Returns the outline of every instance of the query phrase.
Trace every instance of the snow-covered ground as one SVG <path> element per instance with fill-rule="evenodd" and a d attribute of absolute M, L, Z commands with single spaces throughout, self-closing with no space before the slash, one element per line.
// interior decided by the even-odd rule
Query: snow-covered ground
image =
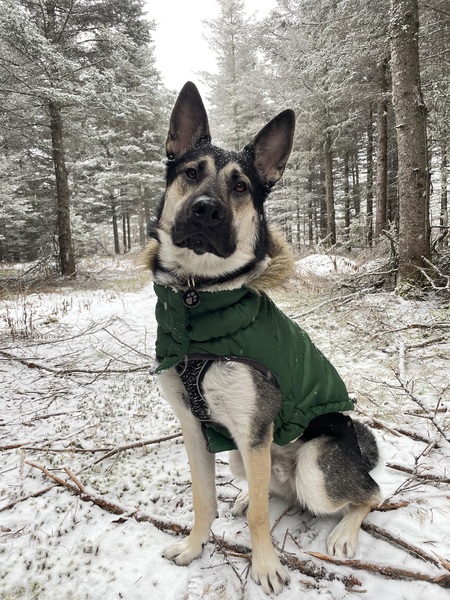
<path fill-rule="evenodd" d="M 187 567 L 178 567 L 161 557 L 163 549 L 175 540 L 176 530 L 192 524 L 192 504 L 186 456 L 177 423 L 150 373 L 156 327 L 153 314 L 155 300 L 150 282 L 128 258 L 81 284 L 29 295 L 18 293 L 0 301 L 0 597 L 4 600 L 115 600 L 211 600 L 264 599 L 266 594 L 248 577 L 248 562 L 241 549 L 250 547 L 246 519 L 232 517 L 230 509 L 240 486 L 230 476 L 226 454 L 217 456 L 217 490 L 220 510 L 202 557 Z M 277 302 L 303 326 L 340 371 L 357 402 L 359 417 L 374 427 L 384 460 L 375 474 L 386 498 L 385 510 L 372 511 L 360 536 L 355 565 L 335 565 L 307 553 L 325 554 L 325 540 L 336 519 L 316 518 L 273 498 L 271 502 L 272 535 L 284 561 L 290 563 L 291 584 L 278 598 L 326 599 L 361 598 L 368 599 L 444 600 L 450 593 L 439 583 L 450 576 L 449 408 L 450 390 L 450 304 L 441 299 L 418 302 L 383 292 L 330 303 L 332 291 L 325 286 L 321 293 L 297 288 L 279 295 Z M 58 478 L 72 489 L 57 484 L 51 477 Z"/>

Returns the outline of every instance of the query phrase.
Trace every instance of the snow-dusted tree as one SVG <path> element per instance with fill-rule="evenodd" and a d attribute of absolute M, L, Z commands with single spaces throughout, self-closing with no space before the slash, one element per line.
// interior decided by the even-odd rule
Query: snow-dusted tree
<path fill-rule="evenodd" d="M 399 233 L 399 279 L 416 279 L 421 276 L 420 269 L 426 266 L 425 260 L 430 260 L 429 205 L 426 122 L 426 106 L 422 95 L 419 62 L 419 13 L 418 0 L 391 0 L 391 24 L 390 31 L 391 53 L 392 89 L 397 132 L 399 166 L 398 170 L 400 210 Z"/>
<path fill-rule="evenodd" d="M 320 237 L 333 244 L 337 235 L 346 235 L 350 221 L 360 215 L 362 187 L 367 180 L 367 118 L 373 112 L 377 90 L 376 66 L 385 52 L 383 35 L 386 31 L 386 24 L 377 28 L 378 23 L 383 24 L 388 5 L 369 3 L 358 0 L 352 3 L 326 0 L 278 0 L 278 7 L 264 20 L 260 45 L 269 74 L 265 81 L 270 90 L 273 101 L 279 103 L 281 99 L 297 111 L 298 173 L 305 201 L 300 212 L 308 221 L 320 224 Z M 372 161 L 375 153 L 368 153 Z"/>
<path fill-rule="evenodd" d="M 254 136 L 268 114 L 264 93 L 261 88 L 260 75 L 262 68 L 259 62 L 258 52 L 255 37 L 255 26 L 254 19 L 246 16 L 243 0 L 217 0 L 220 9 L 218 18 L 205 22 L 207 31 L 205 35 L 211 49 L 215 54 L 218 68 L 216 74 L 202 74 L 210 90 L 208 99 L 211 107 L 211 126 L 215 141 L 223 144 L 231 149 L 240 149 Z"/>
<path fill-rule="evenodd" d="M 28 137 L 28 147 L 48 144 L 44 154 L 48 156 L 50 149 L 55 173 L 56 207 L 56 219 L 61 272 L 69 276 L 75 272 L 75 258 L 73 249 L 70 214 L 70 177 L 67 166 L 74 132 L 84 133 L 79 126 L 102 113 L 104 117 L 123 114 L 128 106 L 128 92 L 123 75 L 117 71 L 150 41 L 150 26 L 144 17 L 142 0 L 0 0 L 0 31 L 1 43 L 5 51 L 0 58 L 0 69 L 3 80 L 3 106 L 13 114 L 11 120 L 19 124 Z M 22 112 L 15 111 L 14 100 L 21 97 Z"/>
<path fill-rule="evenodd" d="M 448 200 L 450 179 L 448 175 L 450 167 L 450 70 L 448 66 L 450 55 L 450 9 L 448 0 L 431 0 L 419 3 L 420 17 L 419 47 L 421 62 L 421 82 L 427 108 L 427 121 L 429 141 L 428 148 L 429 154 L 430 176 L 434 193 L 431 198 L 431 215 L 434 236 L 434 242 L 441 246 L 450 243 Z"/>

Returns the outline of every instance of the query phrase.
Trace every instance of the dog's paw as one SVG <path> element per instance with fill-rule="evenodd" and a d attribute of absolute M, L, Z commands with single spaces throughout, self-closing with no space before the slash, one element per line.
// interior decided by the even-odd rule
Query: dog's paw
<path fill-rule="evenodd" d="M 327 551 L 329 555 L 335 556 L 338 558 L 353 558 L 356 552 L 358 540 L 358 532 L 356 534 L 347 527 L 345 522 L 341 522 L 332 531 L 327 540 Z"/>
<path fill-rule="evenodd" d="M 189 536 L 180 542 L 171 545 L 164 550 L 163 555 L 166 558 L 173 561 L 176 565 L 183 566 L 188 565 L 189 563 L 200 556 L 203 550 L 203 543 L 192 540 Z"/>
<path fill-rule="evenodd" d="M 289 575 L 282 565 L 275 553 L 274 552 L 271 556 L 257 559 L 253 555 L 251 574 L 252 578 L 256 583 L 260 584 L 264 592 L 269 595 L 270 594 L 278 595 L 289 582 Z"/>
<path fill-rule="evenodd" d="M 247 510 L 249 505 L 249 497 L 248 492 L 249 491 L 245 490 L 240 492 L 236 498 L 231 512 L 234 517 L 243 516 Z"/>

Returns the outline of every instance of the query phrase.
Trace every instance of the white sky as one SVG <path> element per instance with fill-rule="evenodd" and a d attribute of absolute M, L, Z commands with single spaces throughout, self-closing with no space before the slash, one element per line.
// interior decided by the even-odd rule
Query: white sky
<path fill-rule="evenodd" d="M 216 17 L 218 13 L 218 6 L 215 0 L 147 0 L 147 11 L 149 18 L 156 21 L 156 30 L 154 34 L 156 61 L 165 83 L 168 87 L 177 91 L 189 80 L 194 81 L 199 87 L 201 92 L 201 83 L 196 73 L 203 71 L 215 71 L 215 59 L 202 35 L 203 30 L 202 21 Z M 268 11 L 276 5 L 276 0 L 245 0 L 246 9 L 248 14 L 257 13 L 258 17 L 264 16 Z"/>

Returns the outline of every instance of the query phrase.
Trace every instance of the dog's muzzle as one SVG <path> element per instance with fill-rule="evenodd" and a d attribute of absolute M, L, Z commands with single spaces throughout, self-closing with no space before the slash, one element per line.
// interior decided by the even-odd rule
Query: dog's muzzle
<path fill-rule="evenodd" d="M 180 211 L 176 219 L 171 233 L 173 242 L 176 246 L 189 248 L 199 255 L 209 252 L 225 258 L 231 255 L 236 247 L 234 231 L 232 225 L 232 214 L 230 210 L 220 199 L 202 195 L 187 202 Z"/>

